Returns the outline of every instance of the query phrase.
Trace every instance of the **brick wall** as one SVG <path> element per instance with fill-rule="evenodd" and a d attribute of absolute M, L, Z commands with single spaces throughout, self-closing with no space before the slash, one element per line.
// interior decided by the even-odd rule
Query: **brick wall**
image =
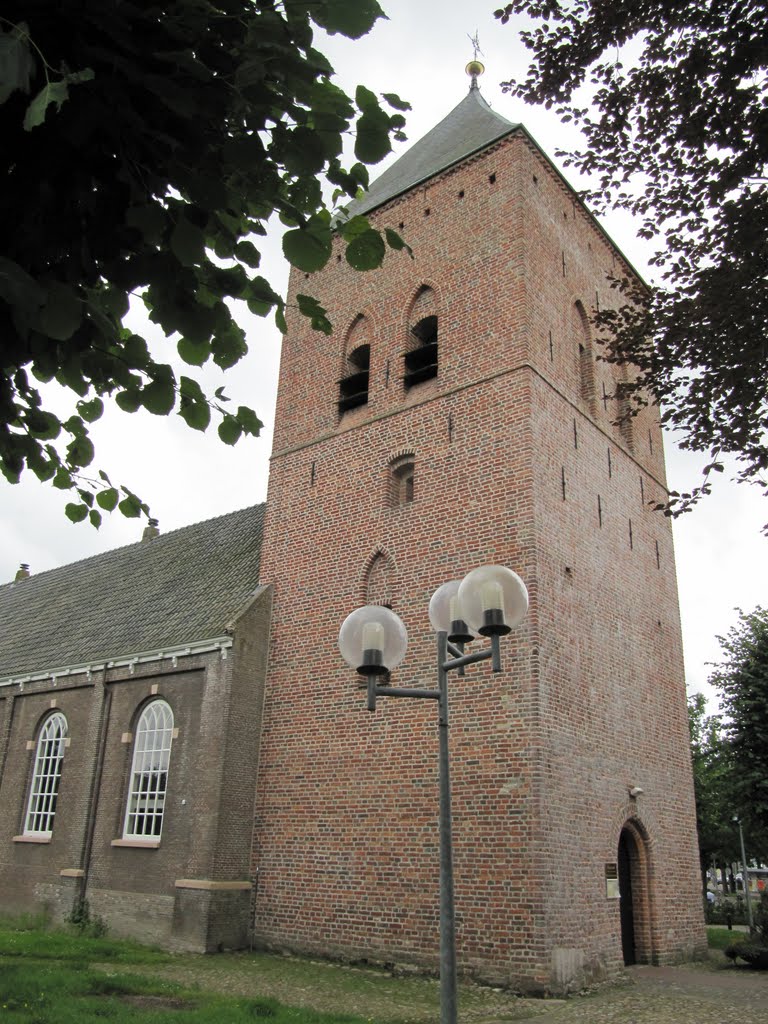
<path fill-rule="evenodd" d="M 330 338 L 313 333 L 294 313 L 283 348 L 261 579 L 275 583 L 275 607 L 255 820 L 255 935 L 264 943 L 342 955 L 437 963 L 437 746 L 435 709 L 425 701 L 381 701 L 375 717 L 368 714 L 355 677 L 340 661 L 335 638 L 346 614 L 371 594 L 387 593 L 409 629 L 410 653 L 396 675 L 398 685 L 433 685 L 435 655 L 425 610 L 436 586 L 488 561 L 505 563 L 523 575 L 532 596 L 529 618 L 504 645 L 504 673 L 493 677 L 481 666 L 452 681 L 452 762 L 459 964 L 463 969 L 530 988 L 561 987 L 615 974 L 622 962 L 617 902 L 605 900 L 604 864 L 615 861 L 622 824 L 634 818 L 647 836 L 653 883 L 648 896 L 653 959 L 673 958 L 703 943 L 673 555 L 669 525 L 643 503 L 665 489 L 660 431 L 654 410 L 643 411 L 630 436 L 614 425 L 612 367 L 590 366 L 591 395 L 586 394 L 578 347 L 593 344 L 580 311 L 612 301 L 604 274 L 622 261 L 535 147 L 520 133 L 383 207 L 376 222 L 400 230 L 416 254 L 389 254 L 382 271 L 361 275 L 348 270 L 339 251 L 319 275 L 293 274 L 290 291 L 315 295 L 329 310 L 336 329 Z M 439 377 L 405 391 L 402 381 L 411 305 L 424 284 L 433 289 L 439 315 Z M 337 404 L 349 330 L 362 313 L 371 349 L 369 402 L 339 418 Z M 414 502 L 393 506 L 389 464 L 404 453 L 415 457 Z M 628 785 L 641 785 L 646 794 L 628 804 Z"/>
<path fill-rule="evenodd" d="M 56 682 L 49 678 L 7 688 L 2 705 L 3 768 L 0 801 L 0 906 L 13 913 L 42 907 L 58 920 L 66 919 L 78 897 L 87 896 L 92 914 L 103 916 L 113 934 L 199 951 L 241 947 L 247 943 L 251 900 L 250 859 L 251 822 L 270 611 L 270 592 L 262 588 L 234 622 L 231 649 L 107 668 Z M 153 699 L 165 699 L 173 711 L 175 732 L 171 753 L 160 844 L 148 847 L 122 840 L 136 724 L 143 708 Z M 56 708 L 67 716 L 68 733 L 52 835 L 46 843 L 21 841 L 39 724 Z"/>

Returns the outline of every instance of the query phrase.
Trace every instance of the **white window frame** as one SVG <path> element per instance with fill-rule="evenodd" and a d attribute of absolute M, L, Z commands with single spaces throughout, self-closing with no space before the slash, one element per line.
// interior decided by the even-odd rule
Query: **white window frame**
<path fill-rule="evenodd" d="M 24 835 L 29 836 L 50 838 L 52 834 L 62 770 L 62 765 L 68 729 L 67 720 L 61 712 L 55 712 L 46 719 L 41 728 L 36 747 L 35 761 L 25 817 Z"/>
<path fill-rule="evenodd" d="M 165 700 L 159 699 L 151 702 L 143 708 L 136 727 L 132 762 L 123 833 L 123 838 L 129 840 L 147 840 L 160 841 L 164 816 L 167 781 L 174 727 L 174 719 L 171 707 Z"/>

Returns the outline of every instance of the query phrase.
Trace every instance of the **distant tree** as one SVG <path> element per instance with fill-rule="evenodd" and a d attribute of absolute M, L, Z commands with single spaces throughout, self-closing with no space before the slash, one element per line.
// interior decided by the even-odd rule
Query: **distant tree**
<path fill-rule="evenodd" d="M 698 692 L 688 698 L 688 709 L 697 821 L 702 877 L 713 863 L 724 864 L 739 858 L 738 836 L 733 821 L 733 809 L 731 785 L 732 768 L 728 745 L 723 736 L 721 716 L 707 715 L 706 698 Z"/>
<path fill-rule="evenodd" d="M 732 766 L 731 786 L 733 797 L 733 812 L 742 818 L 745 834 L 749 840 L 748 855 L 768 859 L 768 610 L 758 607 L 750 613 L 739 611 L 739 622 L 723 637 L 718 637 L 724 656 L 722 663 L 713 670 L 709 682 L 719 690 L 724 713 L 723 732 Z"/>
<path fill-rule="evenodd" d="M 383 96 L 388 112 L 371 91 L 359 86 L 353 102 L 333 81 L 333 66 L 313 45 L 313 25 L 357 39 L 383 14 L 376 0 L 68 0 L 5 0 L 0 8 L 0 223 L 0 468 L 8 482 L 17 482 L 25 469 L 73 494 L 65 514 L 99 525 L 102 511 L 116 508 L 133 517 L 147 508 L 128 488 L 114 486 L 105 472 L 93 473 L 94 448 L 88 430 L 110 396 L 127 413 L 141 407 L 161 417 L 175 409 L 191 428 L 205 431 L 214 413 L 224 444 L 258 432 L 261 424 L 251 408 L 228 409 L 222 388 L 207 396 L 193 376 L 175 375 L 169 363 L 151 354 L 146 339 L 122 327 L 131 296 L 142 296 L 152 321 L 176 341 L 181 360 L 196 368 L 211 360 L 224 370 L 236 365 L 248 348 L 231 303 L 237 299 L 261 317 L 272 312 L 283 329 L 285 302 L 257 271 L 261 257 L 256 239 L 274 214 L 287 226 L 283 250 L 291 264 L 311 274 L 326 264 L 332 248 L 332 205 L 368 184 L 367 168 L 389 152 L 391 135 L 401 136 L 405 104 L 392 93 Z M 379 266 L 388 247 L 405 247 L 395 232 L 380 233 L 358 216 L 340 227 L 349 264 L 359 271 Z M 74 393 L 72 415 L 62 420 L 47 408 L 36 383 L 54 379 Z M 331 331 L 325 311 L 309 295 L 298 295 L 298 307 L 320 331 Z M 347 170 L 340 163 L 344 136 L 354 132 L 356 162 Z"/>
<path fill-rule="evenodd" d="M 605 310 L 595 316 L 609 361 L 634 363 L 639 372 L 628 390 L 635 408 L 648 392 L 662 403 L 662 420 L 681 432 L 683 447 L 711 454 L 702 484 L 688 494 L 673 495 L 667 513 L 684 512 L 711 487 L 710 472 L 722 470 L 721 453 L 734 454 L 740 479 L 757 482 L 767 491 L 768 439 L 768 5 L 758 0 L 726 0 L 716 3 L 687 0 L 621 0 L 611 4 L 594 0 L 514 0 L 495 13 L 505 23 L 515 13 L 533 20 L 533 27 L 520 33 L 533 58 L 525 78 L 504 83 L 506 89 L 527 102 L 553 106 L 564 121 L 574 121 L 586 138 L 583 150 L 566 154 L 566 163 L 597 179 L 597 186 L 584 194 L 600 213 L 608 207 L 629 211 L 640 219 L 640 236 L 662 243 L 652 262 L 662 270 L 663 286 L 650 293 L 625 278 L 614 281 L 624 300 L 617 311 Z"/>

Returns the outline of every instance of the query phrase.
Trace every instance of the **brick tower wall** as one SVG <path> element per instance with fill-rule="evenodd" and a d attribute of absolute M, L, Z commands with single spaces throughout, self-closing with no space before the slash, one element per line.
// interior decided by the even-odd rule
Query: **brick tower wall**
<path fill-rule="evenodd" d="M 529 585 L 532 606 L 525 622 L 503 645 L 504 672 L 494 676 L 482 665 L 451 681 L 451 737 L 459 968 L 532 988 L 552 988 L 567 975 L 610 975 L 621 963 L 617 902 L 605 901 L 604 864 L 616 860 L 619 831 L 629 816 L 648 837 L 654 887 L 646 902 L 655 958 L 701 940 L 700 916 L 664 912 L 672 893 L 697 908 L 690 772 L 671 541 L 667 524 L 644 509 L 636 493 L 642 473 L 652 496 L 664 488 L 658 420 L 646 411 L 633 426 L 639 437 L 650 429 L 656 451 L 630 452 L 605 403 L 585 397 L 578 347 L 586 335 L 575 301 L 590 309 L 612 251 L 539 153 L 518 133 L 380 209 L 375 219 L 404 233 L 416 255 L 389 254 L 382 270 L 366 275 L 349 270 L 339 250 L 322 274 L 292 277 L 291 292 L 313 294 L 330 310 L 336 331 L 324 338 L 294 315 L 283 349 L 261 576 L 276 589 L 256 807 L 254 932 L 261 942 L 329 954 L 435 965 L 437 957 L 437 711 L 430 702 L 383 700 L 370 716 L 355 676 L 341 661 L 335 642 L 347 612 L 368 601 L 390 603 L 409 628 L 409 654 L 395 676 L 398 685 L 434 686 L 434 645 L 425 610 L 436 586 L 486 562 L 513 567 Z M 423 286 L 431 288 L 439 319 L 439 376 L 405 391 L 402 381 L 413 304 Z M 336 405 L 350 345 L 370 343 L 369 401 L 340 417 Z M 404 455 L 415 459 L 414 501 L 397 504 L 390 463 Z M 594 505 L 601 487 L 610 512 L 600 527 Z M 610 367 L 595 365 L 590 379 L 597 395 Z M 628 509 L 638 516 L 632 550 L 626 541 Z M 646 795 L 629 804 L 628 784 L 643 786 Z M 617 465 L 605 481 L 608 447 Z M 678 826 L 667 812 L 674 799 Z"/>

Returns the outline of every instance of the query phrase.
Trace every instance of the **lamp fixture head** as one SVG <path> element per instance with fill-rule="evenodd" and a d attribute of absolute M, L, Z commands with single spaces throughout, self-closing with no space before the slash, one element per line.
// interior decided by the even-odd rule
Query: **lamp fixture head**
<path fill-rule="evenodd" d="M 399 665 L 405 656 L 407 648 L 407 632 L 404 623 L 390 608 L 378 605 L 367 605 L 354 610 L 344 621 L 340 629 L 338 642 L 340 651 L 345 661 L 360 674 L 364 676 L 384 675 Z"/>
<path fill-rule="evenodd" d="M 429 620 L 435 632 L 444 631 L 448 633 L 448 639 L 455 643 L 469 643 L 479 635 L 476 631 L 472 631 L 467 624 L 458 597 L 458 592 L 461 580 L 451 580 L 440 586 L 433 594 L 429 606 Z"/>
<path fill-rule="evenodd" d="M 526 615 L 528 607 L 528 592 L 520 576 L 505 566 L 486 565 L 473 570 L 464 577 L 458 589 L 458 600 L 469 628 L 484 636 L 505 635 L 520 623 Z"/>
<path fill-rule="evenodd" d="M 632 799 L 636 799 L 638 796 L 643 795 L 644 791 L 641 787 L 637 786 L 633 786 L 629 788 L 629 795 Z"/>

